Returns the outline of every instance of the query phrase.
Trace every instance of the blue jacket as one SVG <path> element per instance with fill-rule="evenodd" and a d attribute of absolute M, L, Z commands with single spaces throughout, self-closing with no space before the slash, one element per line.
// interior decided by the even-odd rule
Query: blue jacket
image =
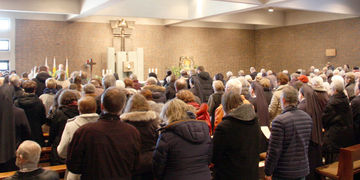
<path fill-rule="evenodd" d="M 290 178 L 294 179 L 297 178 L 304 177 L 309 174 L 308 149 L 309 142 L 311 137 L 312 119 L 307 113 L 292 106 L 288 106 L 282 113 L 273 120 L 271 133 L 265 166 L 265 174 L 269 176 L 272 175 L 279 178 Z"/>
<path fill-rule="evenodd" d="M 177 121 L 166 126 L 159 137 L 153 157 L 153 169 L 155 177 L 160 180 L 164 179 L 179 180 L 207 180 L 211 179 L 210 172 L 208 167 L 211 156 L 211 141 L 207 124 L 203 121 L 197 120 L 187 120 L 185 121 Z"/>

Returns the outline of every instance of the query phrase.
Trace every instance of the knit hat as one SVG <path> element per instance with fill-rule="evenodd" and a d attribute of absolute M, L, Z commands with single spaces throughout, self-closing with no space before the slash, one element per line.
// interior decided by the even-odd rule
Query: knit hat
<path fill-rule="evenodd" d="M 308 83 L 309 81 L 308 77 L 304 75 L 300 75 L 302 76 L 298 77 L 298 81 L 299 80 L 304 83 Z"/>

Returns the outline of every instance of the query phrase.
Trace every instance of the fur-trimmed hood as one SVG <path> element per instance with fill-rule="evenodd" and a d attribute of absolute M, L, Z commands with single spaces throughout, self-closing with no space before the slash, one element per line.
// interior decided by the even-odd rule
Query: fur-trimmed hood
<path fill-rule="evenodd" d="M 156 85 L 147 85 L 142 88 L 144 89 L 149 89 L 150 91 L 161 92 L 165 92 L 166 89 L 164 87 Z"/>
<path fill-rule="evenodd" d="M 120 118 L 122 121 L 137 122 L 144 122 L 148 121 L 157 120 L 158 118 L 158 116 L 156 112 L 151 110 L 149 111 L 139 111 L 124 113 L 120 116 Z"/>

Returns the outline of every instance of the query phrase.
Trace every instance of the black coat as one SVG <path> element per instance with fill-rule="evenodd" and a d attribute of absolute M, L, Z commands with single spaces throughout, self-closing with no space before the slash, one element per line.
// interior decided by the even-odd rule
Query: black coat
<path fill-rule="evenodd" d="M 216 108 L 218 108 L 221 103 L 221 99 L 222 99 L 223 92 L 222 91 L 220 92 L 216 92 L 209 97 L 208 104 L 207 102 L 209 109 L 208 107 L 208 111 L 211 117 L 211 127 L 214 128 L 215 116 L 215 112 Z M 214 129 L 211 130 L 214 131 Z"/>
<path fill-rule="evenodd" d="M 219 180 L 222 179 L 226 180 L 231 179 L 258 180 L 259 145 L 260 137 L 260 129 L 256 115 L 256 114 L 251 104 L 242 104 L 226 116 L 225 116 L 220 124 L 216 128 L 213 140 L 213 156 L 212 161 L 214 164 L 215 179 Z"/>
<path fill-rule="evenodd" d="M 46 72 L 41 72 L 37 74 L 36 78 L 33 79 L 31 79 L 37 83 L 36 92 L 35 92 L 38 97 L 43 94 L 43 90 L 46 88 L 45 83 L 46 79 L 51 78 L 51 76 Z"/>
<path fill-rule="evenodd" d="M 15 105 L 18 107 L 22 108 L 25 112 L 31 128 L 31 139 L 35 141 L 42 146 L 44 145 L 44 139 L 43 135 L 42 128 L 41 126 L 46 123 L 46 114 L 45 108 L 41 100 L 34 94 L 24 94 L 24 95 L 20 97 L 15 101 Z"/>
<path fill-rule="evenodd" d="M 10 160 L 15 157 L 16 145 L 15 123 L 14 121 L 12 103 L 11 95 L 7 92 L 4 86 L 1 86 L 0 89 L 0 168 L 1 166 L 0 172 L 4 170 L 5 171 L 9 170 L 7 165 L 6 168 L 2 170 L 2 165 Z"/>
<path fill-rule="evenodd" d="M 45 170 L 45 169 L 40 168 L 30 172 L 22 172 L 18 171 L 12 176 L 8 178 L 5 179 L 7 180 L 59 180 L 59 176 L 57 172 L 49 170 Z"/>
<path fill-rule="evenodd" d="M 155 177 L 159 180 L 210 180 L 210 171 L 207 165 L 210 163 L 211 151 L 211 141 L 207 124 L 203 121 L 193 120 L 187 120 L 185 121 L 178 121 L 171 123 L 164 128 L 158 140 L 153 158 L 153 170 Z"/>
<path fill-rule="evenodd" d="M 273 94 L 271 90 L 271 89 L 268 88 L 264 88 L 264 95 L 267 103 L 270 105 Z"/>
<path fill-rule="evenodd" d="M 168 82 L 168 84 L 166 86 L 166 98 L 167 100 L 171 100 L 171 99 L 175 98 L 176 94 L 176 92 L 174 82 Z"/>
<path fill-rule="evenodd" d="M 213 94 L 212 79 L 209 74 L 208 72 L 200 72 L 197 76 L 198 82 L 199 80 L 200 88 L 199 86 L 201 93 L 202 97 L 200 97 L 203 103 L 207 103 L 209 98 L 211 94 Z M 195 85 L 196 87 L 196 84 Z"/>
<path fill-rule="evenodd" d="M 15 122 L 16 130 L 16 143 L 18 147 L 22 142 L 26 140 L 31 139 L 31 129 L 28 120 L 24 111 L 24 110 L 15 106 L 13 106 L 13 110 Z"/>
<path fill-rule="evenodd" d="M 57 153 L 57 146 L 59 145 L 63 131 L 65 127 L 67 120 L 79 115 L 78 108 L 76 105 L 67 105 L 65 106 L 60 106 L 53 117 L 50 121 L 50 128 L 49 141 L 49 145 L 50 143 L 52 148 L 51 157 L 51 164 L 54 165 L 61 163 L 65 163 L 65 161 L 60 158 Z"/>
<path fill-rule="evenodd" d="M 325 151 L 332 153 L 338 153 L 340 148 L 350 146 L 354 144 L 353 121 L 352 114 L 348 99 L 346 95 L 342 92 L 330 97 L 329 101 L 324 110 L 322 118 L 323 127 L 325 130 L 323 140 Z"/>
<path fill-rule="evenodd" d="M 68 169 L 72 172 L 78 174 L 82 174 L 81 179 L 92 179 L 96 180 L 103 179 L 130 179 L 133 171 L 138 163 L 141 146 L 141 141 L 139 132 L 133 126 L 121 121 L 118 115 L 105 114 L 101 114 L 99 121 L 92 123 L 88 123 L 82 126 L 74 133 L 73 138 L 68 148 L 67 160 L 66 164 Z"/>
<path fill-rule="evenodd" d="M 354 130 L 355 134 L 356 144 L 360 144 L 360 96 L 355 96 L 351 102 L 351 107 L 353 115 L 353 120 Z"/>
<path fill-rule="evenodd" d="M 141 149 L 140 160 L 137 168 L 135 173 L 138 174 L 144 173 L 153 171 L 152 170 L 152 155 L 155 148 L 158 135 L 157 128 L 158 130 L 160 122 L 157 113 L 153 111 L 134 111 L 136 112 L 131 112 L 125 113 L 120 116 L 121 120 L 128 123 L 132 125 L 139 131 L 141 138 Z"/>

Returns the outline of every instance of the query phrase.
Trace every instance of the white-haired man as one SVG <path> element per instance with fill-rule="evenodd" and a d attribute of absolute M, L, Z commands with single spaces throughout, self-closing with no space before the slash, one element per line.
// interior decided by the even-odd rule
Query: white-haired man
<path fill-rule="evenodd" d="M 41 153 L 41 149 L 40 145 L 33 141 L 28 140 L 21 143 L 16 152 L 16 164 L 19 168 L 19 169 L 12 177 L 5 179 L 8 180 L 24 180 L 22 179 L 31 180 L 57 180 L 59 179 L 59 175 L 55 172 L 50 170 L 46 170 L 40 167 L 39 169 L 38 165 Z"/>

